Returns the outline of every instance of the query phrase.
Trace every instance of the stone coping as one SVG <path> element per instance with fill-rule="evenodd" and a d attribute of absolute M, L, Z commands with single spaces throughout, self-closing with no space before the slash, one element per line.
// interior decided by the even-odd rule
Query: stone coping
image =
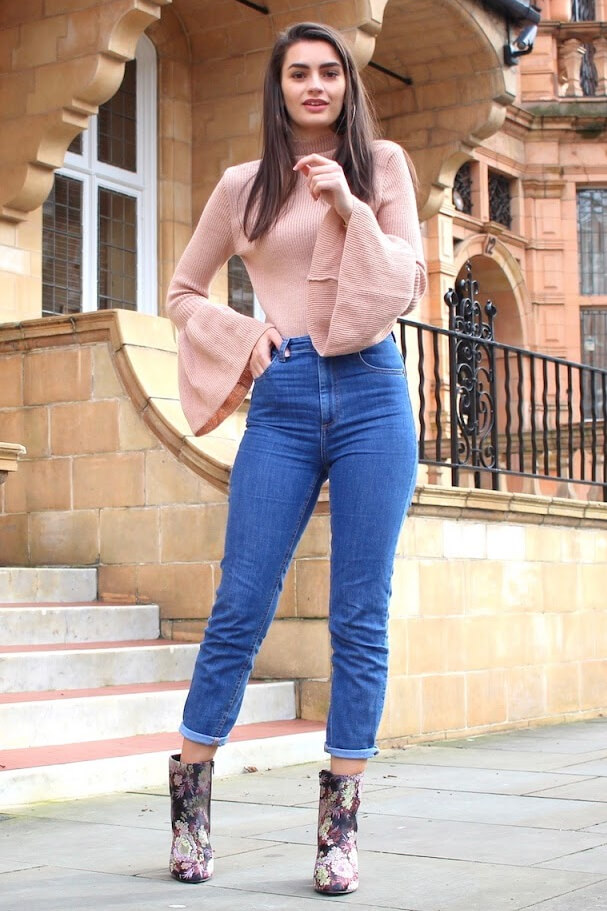
<path fill-rule="evenodd" d="M 449 516 L 453 518 L 484 519 L 520 524 L 525 523 L 576 526 L 594 526 L 607 529 L 607 503 L 586 501 L 524 493 L 445 487 L 434 485 L 417 485 L 410 510 L 411 514 Z"/>
<path fill-rule="evenodd" d="M 0 325 L 0 355 L 42 348 L 108 342 L 117 371 L 129 396 L 142 419 L 163 445 L 192 470 L 226 493 L 230 474 L 244 422 L 244 411 L 234 413 L 218 429 L 203 437 L 193 437 L 179 403 L 177 379 L 177 348 L 174 328 L 168 319 L 122 310 L 109 310 L 71 316 L 60 316 Z M 523 523 L 596 526 L 607 529 L 607 504 L 531 494 L 424 485 L 417 486 L 410 511 L 414 514 L 475 518 Z M 316 513 L 328 513 L 328 487 L 324 486 Z M 0 444 L 17 448 L 17 453 L 22 455 L 25 450 L 17 444 Z"/>

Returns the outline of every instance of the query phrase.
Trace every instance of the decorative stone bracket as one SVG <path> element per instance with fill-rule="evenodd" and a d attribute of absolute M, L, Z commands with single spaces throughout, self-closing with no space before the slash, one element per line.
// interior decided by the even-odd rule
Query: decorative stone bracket
<path fill-rule="evenodd" d="M 25 447 L 16 443 L 8 443 L 0 442 L 0 487 L 5 481 L 9 472 L 16 471 L 18 467 L 18 459 L 26 453 Z"/>

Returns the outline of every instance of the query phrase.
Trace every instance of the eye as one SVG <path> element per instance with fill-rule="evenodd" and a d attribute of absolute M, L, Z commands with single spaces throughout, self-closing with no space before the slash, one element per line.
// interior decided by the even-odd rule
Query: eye
<path fill-rule="evenodd" d="M 292 78 L 296 80 L 300 80 L 304 78 L 305 75 L 303 71 L 295 71 L 291 73 Z"/>
<path fill-rule="evenodd" d="M 340 75 L 339 71 L 332 70 L 326 72 L 325 75 L 331 78 L 336 78 Z"/>

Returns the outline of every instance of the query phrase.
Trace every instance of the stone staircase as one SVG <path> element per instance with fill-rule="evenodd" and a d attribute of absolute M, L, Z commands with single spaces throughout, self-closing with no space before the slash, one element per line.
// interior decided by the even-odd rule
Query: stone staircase
<path fill-rule="evenodd" d="M 197 645 L 159 639 L 159 608 L 155 605 L 98 603 L 95 569 L 51 568 L 0 568 L 0 809 L 32 802 L 71 798 L 114 791 L 162 786 L 166 780 L 167 754 L 179 749 L 180 738 L 176 731 L 198 649 Z M 248 686 L 243 707 L 229 743 L 219 751 L 215 766 L 218 775 L 234 774 L 246 768 L 269 768 L 323 758 L 323 726 L 297 719 L 295 684 L 291 681 L 255 681 Z"/>

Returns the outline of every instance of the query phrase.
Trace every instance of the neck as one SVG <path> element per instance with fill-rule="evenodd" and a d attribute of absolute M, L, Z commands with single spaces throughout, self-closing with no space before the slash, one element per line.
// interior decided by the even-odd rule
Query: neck
<path fill-rule="evenodd" d="M 339 142 L 339 138 L 330 128 L 313 134 L 307 133 L 302 133 L 293 137 L 291 144 L 292 150 L 295 157 L 301 157 L 315 152 L 321 154 L 333 151 L 337 148 Z"/>

